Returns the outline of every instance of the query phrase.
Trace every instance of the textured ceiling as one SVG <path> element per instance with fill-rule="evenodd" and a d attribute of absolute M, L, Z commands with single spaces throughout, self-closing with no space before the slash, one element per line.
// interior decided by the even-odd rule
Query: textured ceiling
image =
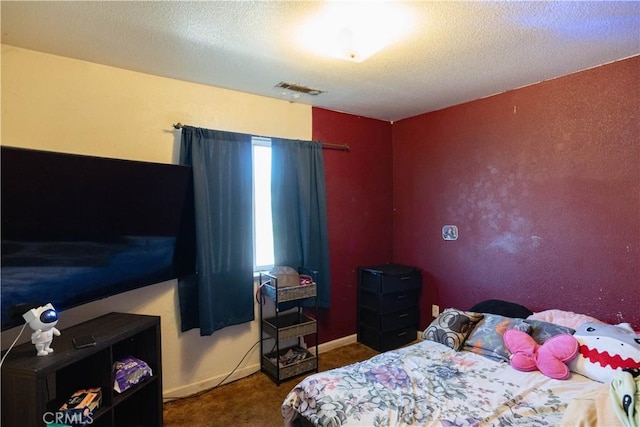
<path fill-rule="evenodd" d="M 589 1 L 585 2 L 482 2 L 432 1 L 394 2 L 409 12 L 415 24 L 407 36 L 360 63 L 320 56 L 300 46 L 299 26 L 327 6 L 327 2 L 309 1 L 190 1 L 90 1 L 67 2 L 1 1 L 1 43 L 131 70 L 302 103 L 377 119 L 393 121 L 568 74 L 640 53 L 640 2 Z M 318 96 L 305 95 L 293 100 L 275 87 L 281 80 L 326 91 Z M 388 31 L 382 23 L 379 32 Z"/>

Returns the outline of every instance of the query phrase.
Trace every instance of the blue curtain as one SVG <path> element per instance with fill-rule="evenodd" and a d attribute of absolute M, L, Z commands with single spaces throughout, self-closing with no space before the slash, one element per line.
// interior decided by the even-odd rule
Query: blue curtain
<path fill-rule="evenodd" d="M 192 166 L 193 173 L 196 220 L 197 262 L 197 275 L 179 282 L 179 297 L 182 331 L 200 327 L 200 335 L 205 336 L 225 327 L 254 320 L 253 288 L 252 183 L 252 148 L 250 135 L 184 126 L 182 132 L 180 160 L 182 164 Z"/>
<path fill-rule="evenodd" d="M 318 271 L 318 306 L 329 308 L 331 293 L 326 198 L 325 172 L 322 148 L 320 143 L 272 138 L 272 170 L 271 174 L 273 230 L 274 238 L 274 259 L 277 266 L 302 267 Z"/>

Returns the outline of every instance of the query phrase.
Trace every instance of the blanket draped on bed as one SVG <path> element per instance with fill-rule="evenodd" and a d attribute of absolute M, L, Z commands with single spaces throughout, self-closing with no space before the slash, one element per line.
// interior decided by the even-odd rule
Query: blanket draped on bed
<path fill-rule="evenodd" d="M 597 388 L 589 389 L 575 397 L 568 406 L 561 425 L 567 427 L 601 426 L 612 427 L 640 427 L 640 375 L 634 378 L 630 372 L 620 372 L 610 384 L 600 383 Z"/>
<path fill-rule="evenodd" d="M 467 351 L 456 351 L 435 342 L 423 341 L 414 345 L 378 355 L 366 361 L 309 376 L 298 384 L 288 395 L 282 405 L 285 426 L 291 427 L 296 418 L 303 417 L 314 425 L 326 427 L 343 426 L 389 426 L 430 425 L 445 426 L 502 426 L 513 425 L 544 426 L 560 425 L 564 410 L 573 397 L 587 389 L 601 384 L 575 374 L 567 381 L 551 379 L 538 372 L 523 372 L 515 370 L 505 362 L 497 362 Z"/>

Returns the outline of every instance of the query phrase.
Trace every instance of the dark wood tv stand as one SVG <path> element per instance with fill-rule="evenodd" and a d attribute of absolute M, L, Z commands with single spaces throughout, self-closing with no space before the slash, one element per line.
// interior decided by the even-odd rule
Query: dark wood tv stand
<path fill-rule="evenodd" d="M 119 313 L 111 313 L 61 331 L 61 336 L 55 337 L 51 346 L 55 351 L 47 356 L 38 357 L 34 346 L 29 342 L 13 348 L 2 365 L 2 427 L 44 426 L 51 420 L 53 415 L 70 395 L 77 390 L 100 386 L 102 391 L 102 404 L 92 415 L 93 421 L 91 426 L 146 426 L 151 427 L 162 426 L 162 371 L 160 317 Z M 114 378 L 112 367 L 114 362 L 129 354 L 147 363 L 152 370 L 153 376 L 120 394 L 113 390 Z M 74 348 L 72 338 L 85 335 L 94 335 L 96 346 L 79 349 Z M 27 326 L 22 334 L 32 334 L 31 329 Z"/>

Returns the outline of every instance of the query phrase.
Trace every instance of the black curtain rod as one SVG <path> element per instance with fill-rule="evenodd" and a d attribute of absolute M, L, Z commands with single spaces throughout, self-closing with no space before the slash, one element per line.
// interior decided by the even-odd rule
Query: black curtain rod
<path fill-rule="evenodd" d="M 323 149 L 329 149 L 349 152 L 351 147 L 347 144 L 335 144 L 319 142 L 322 146 Z M 179 122 L 172 125 L 174 129 L 179 129 L 183 128 L 184 125 Z"/>

